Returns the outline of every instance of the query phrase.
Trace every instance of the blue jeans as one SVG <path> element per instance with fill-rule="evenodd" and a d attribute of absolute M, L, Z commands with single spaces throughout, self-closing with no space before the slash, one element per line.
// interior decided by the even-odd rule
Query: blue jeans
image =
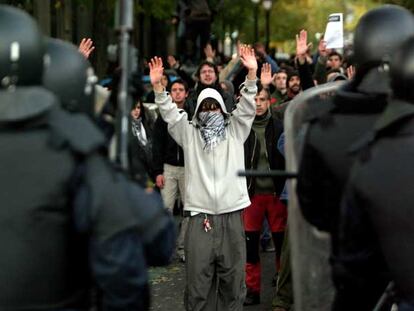
<path fill-rule="evenodd" d="M 261 244 L 263 251 L 269 243 L 272 238 L 268 222 L 266 217 L 265 217 L 263 222 L 261 238 Z"/>

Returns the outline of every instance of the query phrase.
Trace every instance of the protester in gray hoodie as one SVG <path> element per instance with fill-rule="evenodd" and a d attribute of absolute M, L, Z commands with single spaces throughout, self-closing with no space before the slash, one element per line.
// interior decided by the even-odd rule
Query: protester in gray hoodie
<path fill-rule="evenodd" d="M 186 162 L 185 170 L 186 194 L 184 210 L 190 215 L 189 228 L 186 235 L 186 263 L 187 281 L 185 295 L 185 310 L 242 310 L 245 293 L 245 277 L 244 268 L 246 257 L 244 234 L 241 211 L 250 204 L 245 178 L 236 178 L 237 171 L 244 169 L 244 157 L 243 144 L 249 134 L 255 115 L 255 103 L 254 98 L 257 91 L 256 82 L 257 63 L 253 49 L 243 45 L 240 49 L 241 60 L 248 71 L 247 79 L 241 92 L 242 96 L 236 108 L 231 114 L 227 112 L 222 97 L 216 89 L 205 88 L 198 96 L 196 109 L 192 121 L 188 121 L 186 113 L 179 110 L 160 83 L 163 67 L 161 58 L 154 57 L 149 65 L 151 81 L 155 92 L 155 101 L 159 107 L 162 118 L 168 123 L 169 133 L 183 149 Z"/>

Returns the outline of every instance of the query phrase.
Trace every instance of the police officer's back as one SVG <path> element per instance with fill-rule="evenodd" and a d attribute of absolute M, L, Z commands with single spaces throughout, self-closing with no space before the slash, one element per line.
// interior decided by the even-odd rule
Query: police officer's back
<path fill-rule="evenodd" d="M 0 214 L 2 255 L 0 259 L 0 310 L 47 310 L 72 309 L 81 310 L 89 308 L 90 288 L 93 280 L 103 295 L 102 304 L 104 309 L 123 310 L 142 310 L 148 307 L 148 293 L 146 264 L 148 257 L 155 264 L 167 263 L 173 247 L 173 234 L 167 234 L 174 227 L 163 210 L 160 199 L 147 196 L 142 189 L 131 183 L 121 174 L 113 170 L 98 152 L 104 142 L 103 136 L 84 115 L 67 113 L 59 107 L 59 100 L 50 92 L 41 87 L 43 66 L 44 43 L 37 26 L 28 15 L 16 9 L 0 5 L 0 24 L 1 34 L 0 55 L 2 88 L 0 92 L 0 160 L 2 167 L 0 171 Z M 161 252 L 155 248 L 149 249 L 150 244 L 155 242 L 165 247 Z M 71 76 L 69 71 L 64 77 L 55 77 L 63 80 Z"/>
<path fill-rule="evenodd" d="M 347 179 L 349 168 L 352 162 L 347 153 L 347 148 L 372 126 L 378 115 L 385 107 L 389 89 L 387 73 L 384 67 L 397 45 L 414 32 L 411 14 L 407 10 L 394 6 L 385 6 L 369 12 L 361 18 L 355 33 L 354 56 L 356 64 L 356 75 L 354 79 L 340 88 L 331 101 L 321 103 L 316 100 L 310 104 L 308 117 L 309 127 L 306 136 L 300 167 L 298 186 L 299 199 L 304 216 L 313 224 L 321 230 L 332 231 L 332 227 L 336 227 L 336 212 L 343 186 Z M 394 29 L 398 29 L 399 36 L 394 35 Z M 393 31 L 389 30 L 392 25 Z"/>
<path fill-rule="evenodd" d="M 385 109 L 389 88 L 387 65 L 390 57 L 395 51 L 399 43 L 414 33 L 414 21 L 410 12 L 402 8 L 394 6 L 385 6 L 372 10 L 362 17 L 356 29 L 354 44 L 354 57 L 356 65 L 356 75 L 354 80 L 344 85 L 328 103 L 320 103 L 316 101 L 311 104 L 308 117 L 309 127 L 306 135 L 300 167 L 297 190 L 301 209 L 305 218 L 320 230 L 329 231 L 332 235 L 332 251 L 333 275 L 337 290 L 336 302 L 334 308 L 336 310 L 356 307 L 354 305 L 348 306 L 342 300 L 341 288 L 338 273 L 343 281 L 343 275 L 337 271 L 335 264 L 338 242 L 338 223 L 339 205 L 344 186 L 347 180 L 352 162 L 352 158 L 348 153 L 348 148 L 370 129 L 381 112 Z M 378 292 L 373 289 L 372 293 L 360 293 L 366 297 L 377 298 Z M 400 34 L 395 36 L 395 30 Z"/>
<path fill-rule="evenodd" d="M 403 310 L 414 310 L 414 269 L 412 263 L 414 256 L 414 231 L 412 223 L 414 196 L 412 184 L 414 177 L 414 170 L 412 164 L 414 149 L 414 73 L 412 65 L 414 61 L 414 37 L 411 38 L 401 46 L 392 63 L 390 72 L 393 95 L 385 112 L 376 123 L 372 131 L 356 147 L 358 155 L 350 177 L 348 189 L 344 197 L 342 208 L 340 251 L 341 255 L 339 259 L 343 269 L 351 276 L 348 286 L 363 291 L 378 282 L 383 284 L 392 280 L 396 282 L 396 288 L 404 306 L 398 306 Z"/>

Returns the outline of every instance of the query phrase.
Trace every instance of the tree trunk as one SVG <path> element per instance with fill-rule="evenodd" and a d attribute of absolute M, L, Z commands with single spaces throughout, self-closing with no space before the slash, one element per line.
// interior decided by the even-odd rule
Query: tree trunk
<path fill-rule="evenodd" d="M 51 34 L 51 15 L 50 4 L 50 0 L 34 0 L 33 11 L 34 16 L 38 22 L 40 27 L 42 31 L 46 36 L 50 36 Z"/>
<path fill-rule="evenodd" d="M 72 42 L 74 38 L 73 33 L 72 20 L 73 16 L 72 7 L 72 0 L 62 0 L 64 1 L 60 1 L 61 5 L 56 11 L 57 26 L 57 30 L 56 37 L 66 41 Z"/>
<path fill-rule="evenodd" d="M 93 30 L 92 32 L 94 37 L 92 38 L 94 41 L 95 49 L 92 55 L 91 60 L 94 66 L 96 73 L 98 77 L 102 77 L 105 73 L 107 65 L 107 48 L 109 41 L 110 30 L 108 21 L 112 20 L 111 12 L 109 12 L 109 0 L 93 0 Z"/>

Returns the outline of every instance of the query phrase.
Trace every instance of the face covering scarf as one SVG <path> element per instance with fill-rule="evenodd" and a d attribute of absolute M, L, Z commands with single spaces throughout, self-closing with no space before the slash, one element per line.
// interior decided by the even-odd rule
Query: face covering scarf
<path fill-rule="evenodd" d="M 220 112 L 204 111 L 200 112 L 199 116 L 201 127 L 200 131 L 204 144 L 203 150 L 208 153 L 212 151 L 218 144 L 226 138 L 224 120 L 224 115 Z"/>

